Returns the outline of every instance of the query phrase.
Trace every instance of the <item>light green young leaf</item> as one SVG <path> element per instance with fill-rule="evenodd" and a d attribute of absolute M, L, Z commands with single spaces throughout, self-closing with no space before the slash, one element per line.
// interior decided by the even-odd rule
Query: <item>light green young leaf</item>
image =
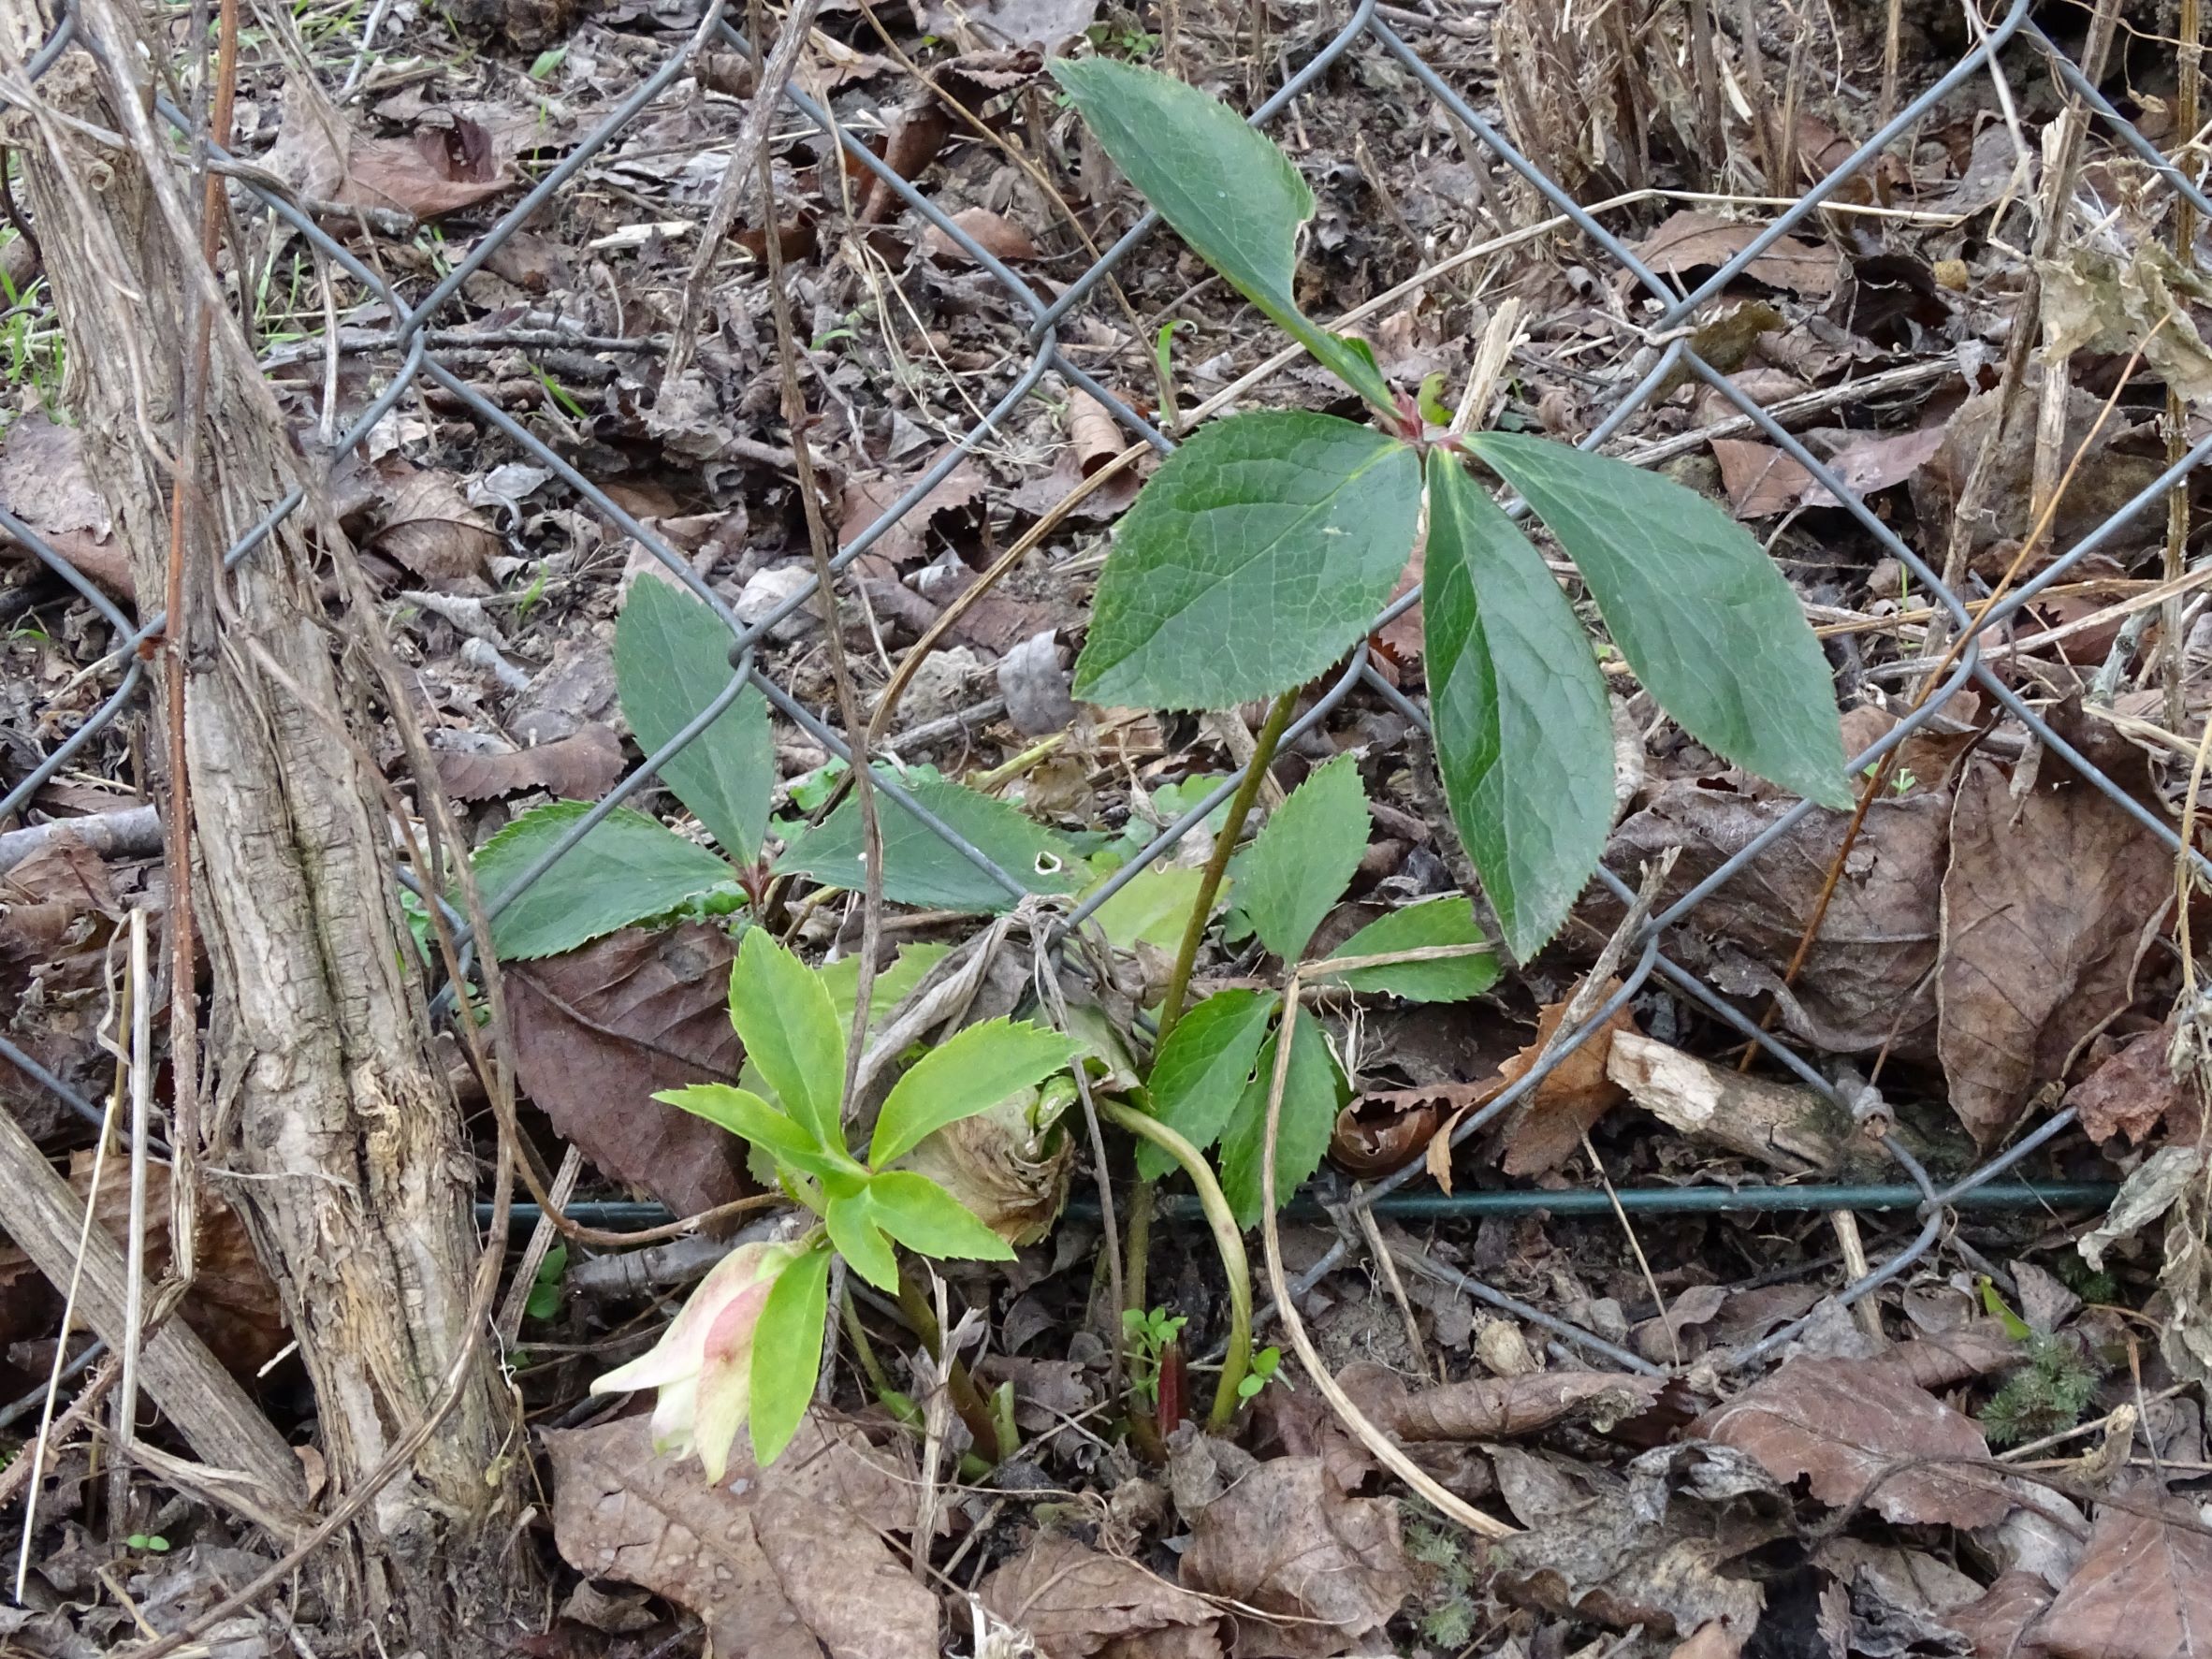
<path fill-rule="evenodd" d="M 757 1464 L 764 1467 L 773 1463 L 793 1438 L 811 1400 L 820 1368 L 827 1312 L 827 1279 L 832 1255 L 826 1240 L 788 1264 L 771 1288 L 754 1333 L 750 1377 L 749 1434 Z"/>
<path fill-rule="evenodd" d="M 880 767 L 879 773 L 901 782 L 919 802 L 1033 894 L 1069 891 L 1073 852 L 1065 841 L 1007 803 L 943 779 L 914 776 L 900 779 Z M 981 912 L 1003 911 L 1017 902 L 1012 895 L 887 795 L 879 793 L 875 803 L 883 841 L 882 887 L 885 898 L 902 904 Z M 817 828 L 802 834 L 776 862 L 779 872 L 806 874 L 825 884 L 858 892 L 864 885 L 862 828 L 856 802 L 848 798 Z"/>
<path fill-rule="evenodd" d="M 1852 805 L 1830 669 L 1786 579 L 1743 529 L 1694 491 L 1643 470 L 1534 437 L 1491 432 L 1469 437 L 1467 445 L 1522 495 L 1579 568 L 1624 658 L 1657 702 L 1697 740 L 1737 764 L 1832 808 Z"/>
<path fill-rule="evenodd" d="M 1277 1142 L 1276 1190 L 1279 1208 L 1314 1173 L 1327 1149 L 1345 1096 L 1336 1065 L 1319 1033 L 1317 1024 L 1311 1016 L 1301 1018 L 1294 1028 Z M 1237 1103 L 1235 1113 L 1222 1136 L 1219 1164 L 1220 1184 L 1241 1228 L 1256 1226 L 1262 1210 L 1261 1157 L 1267 1106 L 1279 1039 L 1271 1040 L 1259 1056 L 1256 1076 Z"/>
<path fill-rule="evenodd" d="M 890 966 L 878 973 L 871 987 L 871 1030 L 916 987 L 925 976 L 953 947 L 935 942 L 916 942 L 902 947 Z M 844 956 L 815 970 L 828 991 L 841 1026 L 850 1030 L 857 995 L 858 956 Z"/>
<path fill-rule="evenodd" d="M 745 1046 L 748 1058 L 775 1093 L 783 1109 L 825 1151 L 841 1154 L 845 1149 L 841 1105 L 847 1053 L 846 1035 L 821 979 L 762 928 L 747 931 L 732 970 L 731 1011 L 733 1024 Z"/>
<path fill-rule="evenodd" d="M 825 1228 L 832 1243 L 856 1272 L 877 1288 L 895 1295 L 899 1287 L 895 1251 L 878 1226 L 871 1184 L 848 1196 L 831 1200 L 822 1211 Z"/>
<path fill-rule="evenodd" d="M 1112 895 L 1093 915 L 1111 944 L 1122 950 L 1133 950 L 1139 942 L 1147 943 L 1166 952 L 1177 948 L 1205 878 L 1202 868 L 1155 865 L 1140 871 Z M 1225 880 L 1215 896 L 1226 897 L 1231 883 Z"/>
<path fill-rule="evenodd" d="M 1316 211 L 1313 192 L 1281 151 L 1220 101 L 1170 76 L 1104 58 L 1055 59 L 1050 70 L 1075 101 L 1105 153 L 1186 242 L 1353 390 L 1381 409 L 1392 407 L 1392 395 L 1365 342 L 1332 334 L 1304 316 L 1294 299 L 1295 232 Z"/>
<path fill-rule="evenodd" d="M 1330 953 L 1335 959 L 1384 955 L 1405 950 L 1483 943 L 1468 897 L 1454 894 L 1388 912 Z M 1414 1002 L 1459 1001 L 1488 989 L 1497 980 L 1501 967 L 1494 953 L 1381 966 L 1326 976 L 1321 982 L 1339 983 L 1358 991 L 1388 994 Z"/>
<path fill-rule="evenodd" d="M 1281 692 L 1320 674 L 1361 639 L 1406 565 L 1420 511 L 1419 462 L 1410 446 L 1373 429 L 1321 414 L 1255 411 L 1204 425 L 1162 465 L 1120 523 L 1115 547 L 1100 577 L 1088 638 L 1075 668 L 1074 693 L 1097 704 L 1167 708 L 1218 708 Z"/>
<path fill-rule="evenodd" d="M 1366 798 L 1354 756 L 1344 754 L 1317 768 L 1269 817 L 1258 838 L 1235 861 L 1240 910 L 1268 950 L 1289 965 L 1300 960 L 1313 934 L 1349 882 L 1367 846 L 1369 824 Z"/>
<path fill-rule="evenodd" d="M 858 1167 L 847 1155 L 823 1152 L 808 1130 L 750 1090 L 721 1084 L 696 1084 L 655 1093 L 653 1098 L 713 1123 L 804 1172 L 820 1176 L 840 1166 L 849 1170 Z"/>
<path fill-rule="evenodd" d="M 727 657 L 733 635 L 708 607 L 648 575 L 634 581 L 617 625 L 613 652 L 621 710 L 648 756 L 722 694 L 734 674 Z M 760 851 L 777 774 L 767 705 L 758 690 L 749 688 L 712 724 L 660 770 L 662 780 L 712 834 L 731 859 L 749 863 Z"/>
<path fill-rule="evenodd" d="M 1218 1139 L 1252 1073 L 1254 1061 L 1279 1000 L 1276 993 L 1237 988 L 1220 992 L 1197 1004 L 1182 1017 L 1157 1053 L 1148 1084 L 1151 1114 L 1202 1150 Z M 1137 1168 L 1142 1177 L 1157 1180 L 1177 1166 L 1166 1152 L 1144 1141 L 1137 1147 Z"/>
<path fill-rule="evenodd" d="M 925 1136 L 950 1123 L 980 1113 L 1066 1066 L 1077 1048 L 1058 1032 L 1002 1018 L 967 1027 L 925 1055 L 901 1076 L 885 1099 L 872 1139 L 869 1163 L 880 1170 L 904 1155 Z"/>
<path fill-rule="evenodd" d="M 710 851 L 677 836 L 654 820 L 626 808 L 615 810 L 493 920 L 494 946 L 500 960 L 533 959 L 565 952 L 635 922 L 662 913 L 732 878 L 732 869 Z M 590 809 L 589 802 L 557 802 L 525 812 L 490 839 L 474 855 L 473 866 L 485 902 L 490 905 Z"/>
<path fill-rule="evenodd" d="M 1438 450 L 1429 459 L 1430 517 L 1424 588 L 1425 645 L 1439 769 L 1451 813 L 1514 955 L 1526 962 L 1555 934 L 1598 863 L 1613 816 L 1614 754 L 1607 693 L 1589 640 L 1540 554 L 1456 460 Z"/>
<path fill-rule="evenodd" d="M 872 1176 L 868 1189 L 874 1221 L 895 1239 L 918 1254 L 939 1259 L 1012 1260 L 1013 1247 L 985 1225 L 936 1183 L 918 1173 L 895 1170 Z"/>

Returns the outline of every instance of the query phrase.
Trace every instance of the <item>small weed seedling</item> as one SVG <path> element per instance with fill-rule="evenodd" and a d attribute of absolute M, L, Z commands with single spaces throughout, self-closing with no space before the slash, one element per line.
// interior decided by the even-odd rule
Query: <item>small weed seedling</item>
<path fill-rule="evenodd" d="M 1188 1319 L 1184 1316 L 1170 1316 L 1164 1307 L 1155 1307 L 1149 1314 L 1135 1308 L 1123 1310 L 1122 1319 L 1128 1348 L 1131 1390 L 1157 1408 L 1161 1365 L 1170 1346 L 1177 1342 Z"/>
<path fill-rule="evenodd" d="M 934 1180 L 895 1166 L 933 1132 L 989 1110 L 1067 1067 L 1076 1051 L 1070 1040 L 1036 1026 L 999 1019 L 968 1027 L 926 1053 L 902 1074 L 883 1101 L 865 1161 L 847 1149 L 845 1120 L 847 1034 L 825 980 L 757 928 L 746 934 L 733 969 L 730 1015 L 765 1093 L 722 1084 L 693 1085 L 655 1096 L 739 1135 L 771 1166 L 778 1184 L 818 1220 L 793 1245 L 743 1244 L 712 1272 L 653 1351 L 594 1382 L 595 1392 L 660 1387 L 654 1437 L 664 1450 L 697 1450 L 710 1478 L 720 1481 L 736 1429 L 749 1420 L 754 1457 L 764 1466 L 787 1446 L 812 1397 L 822 1353 L 832 1257 L 880 1290 L 903 1294 L 896 1246 L 934 1259 L 1011 1260 L 1013 1248 Z M 987 1446 L 997 1431 L 986 1406 L 970 1429 Z"/>

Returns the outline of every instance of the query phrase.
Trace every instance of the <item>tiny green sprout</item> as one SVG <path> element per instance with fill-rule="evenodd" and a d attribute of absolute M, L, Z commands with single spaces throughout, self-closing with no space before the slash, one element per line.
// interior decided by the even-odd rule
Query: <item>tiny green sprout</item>
<path fill-rule="evenodd" d="M 532 63 L 528 72 L 530 79 L 536 80 L 545 80 L 559 67 L 568 55 L 569 46 L 564 44 L 543 51 Z"/>
<path fill-rule="evenodd" d="M 535 1276 L 531 1289 L 525 1302 L 525 1315 L 531 1318 L 541 1320 L 550 1318 L 560 1310 L 561 1300 L 561 1285 L 568 1260 L 566 1244 L 556 1243 L 548 1251 Z"/>
<path fill-rule="evenodd" d="M 1138 1308 L 1125 1309 L 1121 1317 L 1130 1351 L 1131 1387 L 1142 1399 L 1157 1405 L 1159 1371 L 1166 1348 L 1177 1340 L 1187 1322 L 1187 1316 L 1170 1316 L 1164 1306 L 1152 1309 L 1149 1314 Z"/>
<path fill-rule="evenodd" d="M 166 1553 L 170 1548 L 169 1542 L 164 1535 L 134 1533 L 125 1539 L 127 1549 L 151 1553 Z"/>
<path fill-rule="evenodd" d="M 1252 1356 L 1249 1372 L 1240 1382 L 1238 1391 L 1241 1399 L 1250 1400 L 1259 1393 L 1277 1376 L 1281 1355 L 1278 1347 L 1271 1346 L 1259 1351 Z"/>
<path fill-rule="evenodd" d="M 557 382 L 546 369 L 534 362 L 527 365 L 547 395 L 574 418 L 587 419 L 589 413 L 581 401 Z"/>

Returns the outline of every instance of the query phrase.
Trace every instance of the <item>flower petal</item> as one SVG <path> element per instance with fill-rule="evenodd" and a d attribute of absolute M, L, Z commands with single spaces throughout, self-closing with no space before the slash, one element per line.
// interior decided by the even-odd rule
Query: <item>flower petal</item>
<path fill-rule="evenodd" d="M 710 1330 L 730 1301 L 759 1281 L 764 1270 L 779 1270 L 791 1252 L 784 1246 L 754 1243 L 741 1245 L 723 1258 L 703 1280 L 654 1346 L 637 1359 L 594 1380 L 589 1391 L 596 1394 L 665 1387 L 676 1380 L 695 1375 L 703 1362 Z"/>

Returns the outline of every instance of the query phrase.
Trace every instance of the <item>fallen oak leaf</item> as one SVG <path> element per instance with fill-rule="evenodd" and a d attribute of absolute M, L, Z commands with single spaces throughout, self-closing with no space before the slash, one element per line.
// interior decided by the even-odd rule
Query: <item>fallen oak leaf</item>
<path fill-rule="evenodd" d="M 2083 1560 L 2032 1630 L 2036 1651 L 2058 1659 L 2204 1659 L 2212 1653 L 2212 1536 L 2207 1536 L 2193 1502 L 2164 1498 L 2147 1481 L 2132 1494 L 2130 1509 L 2101 1505 Z M 2138 1510 L 2167 1508 L 2175 1519 Z"/>

